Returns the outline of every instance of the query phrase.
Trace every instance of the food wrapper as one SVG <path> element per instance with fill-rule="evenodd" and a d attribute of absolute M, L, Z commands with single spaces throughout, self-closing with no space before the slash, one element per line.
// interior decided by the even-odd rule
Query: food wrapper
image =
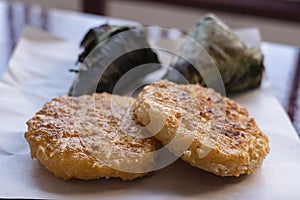
<path fill-rule="evenodd" d="M 26 129 L 26 121 L 32 117 L 45 103 L 53 98 L 67 93 L 76 75 L 68 71 L 77 59 L 78 51 L 78 44 L 65 41 L 40 31 L 27 27 L 11 59 L 7 70 L 0 81 L 0 139 L 0 198 L 28 198 L 51 199 L 185 199 L 218 199 L 222 200 L 231 199 L 298 199 L 300 195 L 300 144 L 299 139 L 287 115 L 273 95 L 268 80 L 264 79 L 261 88 L 233 96 L 235 100 L 248 108 L 250 115 L 254 117 L 262 131 L 269 137 L 271 150 L 261 168 L 257 169 L 252 175 L 244 175 L 240 177 L 228 177 L 222 178 L 190 166 L 179 159 L 174 163 L 150 176 L 132 181 L 123 181 L 119 179 L 82 181 L 78 180 L 72 180 L 66 181 L 54 176 L 35 160 L 31 160 L 29 147 L 24 137 Z M 165 45 L 172 48 L 177 48 L 179 42 L 175 40 L 158 41 L 151 43 L 155 45 Z M 250 42 L 253 35 L 250 30 L 243 30 Z"/>

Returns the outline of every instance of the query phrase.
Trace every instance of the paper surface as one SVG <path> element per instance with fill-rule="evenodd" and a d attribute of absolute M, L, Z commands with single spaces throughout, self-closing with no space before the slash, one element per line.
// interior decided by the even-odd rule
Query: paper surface
<path fill-rule="evenodd" d="M 43 105 L 47 101 L 62 94 L 66 94 L 74 78 L 74 74 L 68 72 L 76 59 L 78 45 L 61 40 L 33 29 L 26 29 L 24 35 L 12 57 L 8 70 L 0 82 L 0 138 L 0 198 L 35 198 L 60 199 L 190 199 L 299 199 L 300 195 L 300 143 L 295 131 L 285 112 L 270 92 L 270 86 L 265 79 L 261 88 L 235 96 L 234 99 L 248 108 L 250 115 L 254 117 L 262 130 L 269 138 L 271 151 L 264 162 L 262 167 L 249 176 L 233 177 L 222 178 L 192 167 L 179 160 L 167 167 L 157 172 L 152 176 L 132 181 L 122 181 L 118 179 L 108 180 L 83 181 L 77 180 L 65 181 L 56 177 L 49 172 L 35 160 L 30 159 L 29 148 L 24 136 L 26 129 L 26 121 L 36 113 Z M 164 45 L 171 45 L 166 42 Z"/>

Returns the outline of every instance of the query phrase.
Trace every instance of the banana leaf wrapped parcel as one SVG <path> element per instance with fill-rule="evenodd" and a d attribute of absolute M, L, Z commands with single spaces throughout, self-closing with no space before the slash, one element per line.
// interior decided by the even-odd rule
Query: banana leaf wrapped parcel
<path fill-rule="evenodd" d="M 113 93 L 115 86 L 122 76 L 134 68 L 142 65 L 149 64 L 137 73 L 132 70 L 131 75 L 126 77 L 124 85 L 134 84 L 134 83 L 138 77 L 143 77 L 149 73 L 160 68 L 159 63 L 160 63 L 157 56 L 150 47 L 143 29 L 130 26 L 121 26 L 104 24 L 98 27 L 91 29 L 85 36 L 80 45 L 85 49 L 78 58 L 79 68 L 78 70 L 73 70 L 77 72 L 77 77 L 69 91 L 69 96 L 79 96 L 85 94 L 91 94 L 95 92 L 106 92 Z"/>
<path fill-rule="evenodd" d="M 192 38 L 186 40 L 181 47 L 180 54 L 181 57 L 177 57 L 171 65 L 174 69 L 180 72 L 191 83 L 199 83 L 204 86 L 208 86 L 204 79 L 208 77 L 202 77 L 202 75 L 207 75 L 213 66 L 217 66 L 224 84 L 226 92 L 229 93 L 242 91 L 246 89 L 255 88 L 260 86 L 264 70 L 263 61 L 263 55 L 259 49 L 249 47 L 223 22 L 213 14 L 208 14 L 198 22 L 194 29 L 193 29 L 189 35 Z M 197 48 L 195 43 L 200 44 L 201 48 Z M 207 54 L 210 56 L 211 60 L 207 59 Z M 169 73 L 165 78 L 171 77 Z M 196 66 L 198 70 L 195 69 Z"/>

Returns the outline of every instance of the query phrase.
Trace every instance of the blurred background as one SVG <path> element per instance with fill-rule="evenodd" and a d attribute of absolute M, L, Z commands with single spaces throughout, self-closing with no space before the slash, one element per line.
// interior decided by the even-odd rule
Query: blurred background
<path fill-rule="evenodd" d="M 66 0 L 18 0 L 28 3 L 40 4 L 42 7 L 51 8 L 51 7 L 76 11 L 80 11 L 120 18 L 138 21 L 146 25 L 157 25 L 165 27 L 176 27 L 184 30 L 188 30 L 193 27 L 199 18 L 208 12 L 214 12 L 220 17 L 229 25 L 234 28 L 253 27 L 259 27 L 262 33 L 263 40 L 268 41 L 296 46 L 300 48 L 300 0 L 241 0 L 237 1 L 233 0 L 154 0 Z"/>

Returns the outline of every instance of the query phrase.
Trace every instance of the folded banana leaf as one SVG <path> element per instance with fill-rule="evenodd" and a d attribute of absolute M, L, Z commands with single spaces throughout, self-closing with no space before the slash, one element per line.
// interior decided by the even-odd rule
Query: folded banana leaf
<path fill-rule="evenodd" d="M 160 63 L 157 56 L 150 47 L 145 34 L 143 30 L 135 27 L 127 26 L 116 26 L 105 24 L 98 27 L 91 29 L 85 36 L 80 45 L 84 50 L 78 58 L 79 68 L 77 71 L 77 77 L 69 91 L 69 95 L 74 96 L 79 96 L 85 94 L 91 94 L 95 92 L 107 92 L 112 93 L 118 80 L 125 74 L 130 71 L 131 75 L 124 79 L 122 83 L 124 86 L 129 85 L 134 85 L 139 78 L 145 76 L 151 72 L 160 68 L 159 63 Z M 132 69 L 138 66 L 144 65 L 147 64 L 143 69 L 136 72 Z"/>
<path fill-rule="evenodd" d="M 189 35 L 192 39 L 187 39 L 182 46 L 179 57 L 172 64 L 173 68 L 183 74 L 190 83 L 199 83 L 204 86 L 208 86 L 205 80 L 214 80 L 214 77 L 202 77 L 212 74 L 211 72 L 213 67 L 217 66 L 224 84 L 227 93 L 238 92 L 246 89 L 258 87 L 261 83 L 264 68 L 263 63 L 263 56 L 259 49 L 249 47 L 223 22 L 213 14 L 208 14 L 198 22 L 196 26 Z M 171 75 L 167 74 L 166 78 L 171 77 Z M 208 59 L 207 52 L 210 57 L 212 59 Z M 200 43 L 201 48 L 197 47 Z"/>

